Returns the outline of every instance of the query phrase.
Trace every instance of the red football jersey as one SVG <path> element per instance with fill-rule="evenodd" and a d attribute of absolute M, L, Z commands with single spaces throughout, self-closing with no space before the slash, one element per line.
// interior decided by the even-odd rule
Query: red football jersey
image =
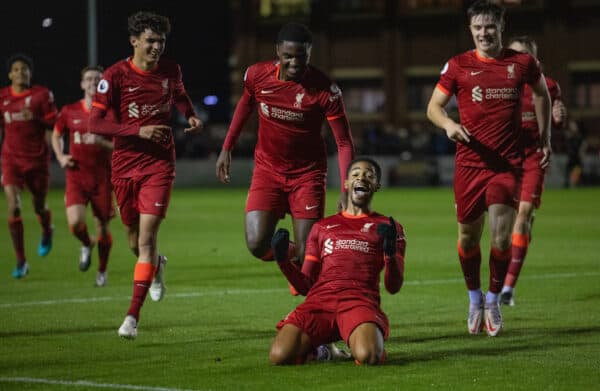
<path fill-rule="evenodd" d="M 449 96 L 456 94 L 461 123 L 472 135 L 470 144 L 457 143 L 456 156 L 456 165 L 476 167 L 503 168 L 519 166 L 522 160 L 518 142 L 521 122 L 521 96 L 524 84 L 534 84 L 540 79 L 541 71 L 538 61 L 530 55 L 505 48 L 497 58 L 490 59 L 479 56 L 475 49 L 456 56 L 449 60 L 443 68 L 437 88 Z"/>
<path fill-rule="evenodd" d="M 14 92 L 11 86 L 0 89 L 0 108 L 1 118 L 0 123 L 4 128 L 4 139 L 2 147 L 3 160 L 12 158 L 19 159 L 49 159 L 49 149 L 45 136 L 46 130 L 51 129 L 57 116 L 57 111 L 52 92 L 45 87 L 34 84 L 32 87 L 18 94 Z M 32 117 L 28 118 L 27 111 L 31 111 Z"/>
<path fill-rule="evenodd" d="M 522 98 L 522 127 L 523 131 L 522 136 L 523 146 L 526 150 L 526 154 L 533 152 L 539 147 L 539 140 L 540 138 L 539 131 L 533 98 L 532 90 L 530 86 L 526 85 L 523 91 Z M 545 78 L 552 102 L 556 99 L 561 99 L 561 92 L 560 87 L 556 81 L 546 76 Z"/>
<path fill-rule="evenodd" d="M 340 89 L 327 76 L 317 69 L 309 65 L 300 82 L 279 80 L 279 62 L 267 61 L 252 65 L 247 70 L 245 76 L 245 94 L 249 95 L 253 104 L 257 106 L 259 122 L 258 139 L 254 154 L 256 164 L 285 175 L 296 175 L 318 170 L 326 171 L 327 167 L 327 160 L 325 144 L 322 135 L 322 126 L 325 119 L 332 120 L 346 115 Z M 223 149 L 231 150 L 236 140 L 231 135 L 236 133 L 229 132 L 224 144 Z"/>
<path fill-rule="evenodd" d="M 307 296 L 318 295 L 338 294 L 346 289 L 356 292 L 357 290 L 368 297 L 380 300 L 379 286 L 380 274 L 384 266 L 383 238 L 377 234 L 377 224 L 389 224 L 389 218 L 374 212 L 366 215 L 355 216 L 342 212 L 314 223 L 306 243 L 305 262 L 317 262 L 321 263 L 321 270 L 316 281 L 310 289 Z M 397 256 L 403 258 L 405 254 L 406 242 L 403 227 L 396 222 L 397 234 Z"/>
<path fill-rule="evenodd" d="M 163 145 L 137 136 L 140 126 L 156 124 L 170 125 L 172 110 L 174 106 L 187 118 L 195 114 L 191 101 L 184 88 L 181 71 L 178 63 L 162 58 L 153 71 L 144 71 L 136 67 L 129 58 L 118 62 L 107 69 L 98 85 L 93 104 L 95 108 L 113 112 L 118 123 L 128 127 L 132 132 L 113 136 L 114 148 L 112 159 L 113 177 L 118 178 L 140 176 L 156 173 L 175 173 L 175 152 L 173 136 Z M 90 132 L 109 135 L 108 131 L 101 129 L 90 129 Z"/>
<path fill-rule="evenodd" d="M 86 144 L 84 135 L 88 133 L 88 123 L 90 111 L 86 106 L 83 100 L 64 106 L 60 112 L 53 130 L 62 135 L 69 132 L 69 153 L 76 162 L 76 167 L 72 169 L 67 170 L 67 175 L 80 177 L 84 179 L 89 176 L 105 176 L 110 173 L 111 151 L 97 144 Z"/>

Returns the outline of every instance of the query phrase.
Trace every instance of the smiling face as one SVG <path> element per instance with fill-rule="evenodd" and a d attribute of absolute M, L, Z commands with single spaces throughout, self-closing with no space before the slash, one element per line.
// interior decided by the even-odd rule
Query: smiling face
<path fill-rule="evenodd" d="M 82 76 L 81 84 L 80 85 L 82 90 L 83 90 L 86 97 L 93 97 L 95 93 L 102 76 L 102 73 L 97 70 L 91 69 L 86 71 Z"/>
<path fill-rule="evenodd" d="M 280 70 L 279 79 L 286 81 L 291 80 L 298 81 L 306 71 L 310 57 L 311 47 L 309 44 L 289 41 L 283 41 L 275 46 L 280 65 Z"/>
<path fill-rule="evenodd" d="M 345 184 L 345 188 L 348 194 L 348 207 L 353 206 L 364 210 L 368 210 L 371 201 L 375 192 L 379 190 L 380 186 L 377 170 L 369 161 L 357 161 L 350 166 Z"/>
<path fill-rule="evenodd" d="M 31 69 L 26 62 L 20 60 L 16 60 L 11 64 L 10 69 L 8 76 L 11 83 L 13 87 L 26 88 L 30 86 L 32 75 Z"/>
<path fill-rule="evenodd" d="M 469 26 L 475 46 L 479 54 L 485 57 L 493 57 L 497 56 L 502 48 L 501 40 L 502 28 L 503 30 L 502 22 L 498 20 L 491 14 L 477 14 L 472 17 Z"/>
<path fill-rule="evenodd" d="M 142 64 L 155 65 L 164 51 L 166 42 L 166 34 L 162 33 L 157 33 L 147 27 L 139 36 L 130 36 L 130 42 L 134 49 L 134 62 L 137 64 Z"/>

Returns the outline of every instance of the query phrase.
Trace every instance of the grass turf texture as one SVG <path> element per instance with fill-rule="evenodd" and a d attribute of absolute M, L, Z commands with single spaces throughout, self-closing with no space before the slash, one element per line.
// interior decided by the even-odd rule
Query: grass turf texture
<path fill-rule="evenodd" d="M 166 271 L 167 295 L 159 304 L 147 299 L 142 311 L 137 341 L 120 340 L 116 333 L 130 302 L 134 258 L 129 252 L 120 220 L 112 221 L 114 243 L 109 264 L 109 279 L 106 288 L 93 287 L 98 250 L 94 248 L 92 268 L 84 274 L 78 270 L 79 244 L 67 229 L 60 190 L 52 190 L 48 199 L 56 226 L 53 251 L 43 260 L 36 253 L 40 230 L 27 193 L 23 197 L 23 214 L 30 274 L 23 280 L 13 280 L 14 256 L 6 223 L 0 224 L 0 390 L 77 390 L 98 388 L 226 390 L 341 390 L 446 389 L 527 390 L 598 389 L 600 374 L 600 189 L 547 190 L 535 223 L 532 245 L 516 292 L 516 306 L 504 309 L 505 330 L 499 337 L 469 336 L 466 329 L 467 297 L 457 258 L 453 197 L 450 189 L 385 189 L 376 195 L 374 206 L 377 211 L 394 216 L 406 229 L 408 242 L 404 288 L 395 297 L 383 292 L 382 304 L 391 321 L 391 335 L 386 344 L 389 359 L 382 368 L 358 367 L 351 362 L 310 364 L 305 366 L 273 367 L 268 362 L 268 350 L 275 332 L 274 325 L 303 299 L 289 295 L 286 283 L 275 264 L 254 260 L 245 248 L 243 226 L 246 189 L 179 189 L 174 192 L 168 215 L 160 230 L 159 250 L 170 258 Z M 482 286 L 487 289 L 489 238 L 486 227 L 482 241 Z M 327 213 L 333 213 L 338 192 L 329 192 Z M 290 228 L 289 217 L 280 224 Z M 3 211 L 0 221 L 7 221 Z M 94 233 L 92 221 L 87 226 Z"/>

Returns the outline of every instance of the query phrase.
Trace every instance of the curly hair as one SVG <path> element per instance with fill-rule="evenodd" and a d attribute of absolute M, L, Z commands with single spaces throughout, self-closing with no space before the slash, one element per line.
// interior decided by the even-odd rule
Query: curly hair
<path fill-rule="evenodd" d="M 131 36 L 138 36 L 143 33 L 147 29 L 149 29 L 156 33 L 168 35 L 171 29 L 170 20 L 166 17 L 152 12 L 144 11 L 139 11 L 132 15 L 128 19 L 128 31 Z"/>
<path fill-rule="evenodd" d="M 8 72 L 10 73 L 12 66 L 15 62 L 20 61 L 26 64 L 28 67 L 31 73 L 33 73 L 34 64 L 32 59 L 28 56 L 22 53 L 17 53 L 12 55 L 11 55 L 6 62 L 7 73 Z"/>

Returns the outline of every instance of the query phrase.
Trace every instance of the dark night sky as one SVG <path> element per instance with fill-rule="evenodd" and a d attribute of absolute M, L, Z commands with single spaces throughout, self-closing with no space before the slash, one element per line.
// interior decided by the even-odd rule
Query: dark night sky
<path fill-rule="evenodd" d="M 210 94 L 217 95 L 221 103 L 213 112 L 211 120 L 226 119 L 229 108 L 229 72 L 228 63 L 231 35 L 231 20 L 228 1 L 215 1 L 202 3 L 203 12 L 192 12 L 184 1 L 126 0 L 97 0 L 98 58 L 100 65 L 107 66 L 132 54 L 132 49 L 128 42 L 127 17 L 136 11 L 143 10 L 153 11 L 169 17 L 172 27 L 164 56 L 174 59 L 182 66 L 184 82 L 189 94 L 195 102 Z M 87 64 L 87 0 L 72 0 L 59 2 L 37 1 L 23 3 L 8 1 L 0 1 L 0 33 L 3 38 L 0 53 L 4 72 L 0 82 L 1 87 L 8 84 L 5 64 L 8 57 L 15 52 L 22 52 L 31 56 L 35 62 L 34 83 L 46 85 L 54 91 L 59 106 L 81 98 L 82 93 L 79 87 L 79 70 Z M 52 18 L 53 24 L 45 29 L 41 22 L 48 17 Z"/>

